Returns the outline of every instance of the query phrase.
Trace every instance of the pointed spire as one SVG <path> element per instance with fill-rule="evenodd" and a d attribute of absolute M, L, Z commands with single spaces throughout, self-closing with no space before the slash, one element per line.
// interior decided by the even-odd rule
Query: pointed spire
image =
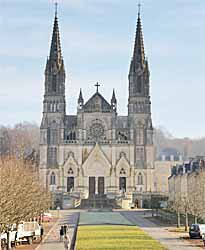
<path fill-rule="evenodd" d="M 82 90 L 80 88 L 79 98 L 78 99 L 78 103 L 83 103 L 84 101 L 82 94 Z"/>
<path fill-rule="evenodd" d="M 144 66 L 145 60 L 144 44 L 143 39 L 143 34 L 141 20 L 140 9 L 141 5 L 138 5 L 139 9 L 138 12 L 138 16 L 136 32 L 135 43 L 134 47 L 134 51 L 132 61 L 132 63 L 135 64 L 131 66 L 135 66 L 135 71 L 139 66 L 139 64 L 142 68 L 143 64 Z"/>
<path fill-rule="evenodd" d="M 112 111 L 116 112 L 117 110 L 117 100 L 115 95 L 115 91 L 113 88 L 113 92 L 111 102 Z"/>
<path fill-rule="evenodd" d="M 111 98 L 111 103 L 116 103 L 117 101 L 115 94 L 115 90 L 113 88 L 112 100 Z"/>
<path fill-rule="evenodd" d="M 50 53 L 50 60 L 53 60 L 59 63 L 60 64 L 62 60 L 61 48 L 60 39 L 59 27 L 58 23 L 58 19 L 57 2 L 55 5 L 55 16 L 54 21 L 53 32 L 51 44 Z"/>

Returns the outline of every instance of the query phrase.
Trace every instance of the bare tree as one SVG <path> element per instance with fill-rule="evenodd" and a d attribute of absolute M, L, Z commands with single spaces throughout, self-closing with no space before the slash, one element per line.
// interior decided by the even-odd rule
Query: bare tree
<path fill-rule="evenodd" d="M 38 176 L 30 170 L 34 169 L 30 165 L 22 159 L 18 159 L 13 157 L 0 159 L 0 192 L 1 196 L 0 203 L 0 233 L 4 231 L 8 232 L 11 228 L 14 223 L 18 225 L 21 221 L 30 220 L 30 219 L 38 216 L 45 211 L 48 210 L 51 204 L 51 196 L 49 192 L 42 187 L 38 180 Z"/>
<path fill-rule="evenodd" d="M 185 217 L 185 231 L 188 231 L 189 223 L 188 212 L 189 214 L 190 208 L 190 199 L 188 197 L 187 193 L 185 193 L 181 195 L 181 211 L 183 215 L 184 213 Z"/>
<path fill-rule="evenodd" d="M 191 192 L 189 192 L 190 208 L 190 213 L 194 216 L 195 220 L 195 223 L 197 223 L 198 219 L 199 218 L 203 216 L 205 209 L 205 180 L 205 170 L 203 169 L 199 169 L 199 170 L 193 173 L 191 177 L 192 181 L 190 184 L 190 186 L 192 186 Z"/>
<path fill-rule="evenodd" d="M 37 152 L 39 148 L 39 127 L 35 124 L 34 124 L 26 122 L 17 124 L 13 127 L 9 127 L 1 126 L 0 129 L 0 153 L 2 156 L 9 155 L 14 155 L 18 156 L 23 154 L 27 156 L 28 155 L 34 150 Z"/>
<path fill-rule="evenodd" d="M 182 203 L 182 199 L 180 194 L 176 196 L 176 198 L 175 196 L 173 200 L 169 200 L 168 207 L 169 205 L 169 209 L 175 212 L 176 212 L 177 216 L 177 227 L 180 227 L 181 225 L 181 219 Z"/>

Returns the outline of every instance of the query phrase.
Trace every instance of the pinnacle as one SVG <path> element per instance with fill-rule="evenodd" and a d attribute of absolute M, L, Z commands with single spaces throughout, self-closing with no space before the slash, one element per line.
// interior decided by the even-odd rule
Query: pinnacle
<path fill-rule="evenodd" d="M 116 102 L 117 101 L 116 98 L 115 94 L 115 90 L 113 88 L 113 92 L 111 102 Z"/>

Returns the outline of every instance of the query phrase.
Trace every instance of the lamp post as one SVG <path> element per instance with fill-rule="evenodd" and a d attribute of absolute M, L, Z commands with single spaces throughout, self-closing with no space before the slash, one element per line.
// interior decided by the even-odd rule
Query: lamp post
<path fill-rule="evenodd" d="M 58 205 L 57 209 L 58 213 L 58 220 L 60 217 L 60 207 Z"/>

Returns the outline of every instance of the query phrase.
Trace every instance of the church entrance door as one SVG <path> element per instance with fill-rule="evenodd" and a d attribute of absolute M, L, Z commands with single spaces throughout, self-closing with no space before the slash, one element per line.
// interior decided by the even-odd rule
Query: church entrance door
<path fill-rule="evenodd" d="M 95 181 L 95 177 L 89 177 L 89 196 L 94 196 L 95 194 L 95 183 L 96 185 Z"/>
<path fill-rule="evenodd" d="M 100 195 L 104 195 L 104 177 L 98 177 L 98 194 Z"/>
<path fill-rule="evenodd" d="M 126 177 L 120 177 L 119 180 L 119 186 L 120 190 L 123 190 L 121 191 L 126 192 Z"/>
<path fill-rule="evenodd" d="M 73 191 L 74 187 L 74 177 L 68 177 L 67 180 L 67 192 L 69 192 Z"/>

